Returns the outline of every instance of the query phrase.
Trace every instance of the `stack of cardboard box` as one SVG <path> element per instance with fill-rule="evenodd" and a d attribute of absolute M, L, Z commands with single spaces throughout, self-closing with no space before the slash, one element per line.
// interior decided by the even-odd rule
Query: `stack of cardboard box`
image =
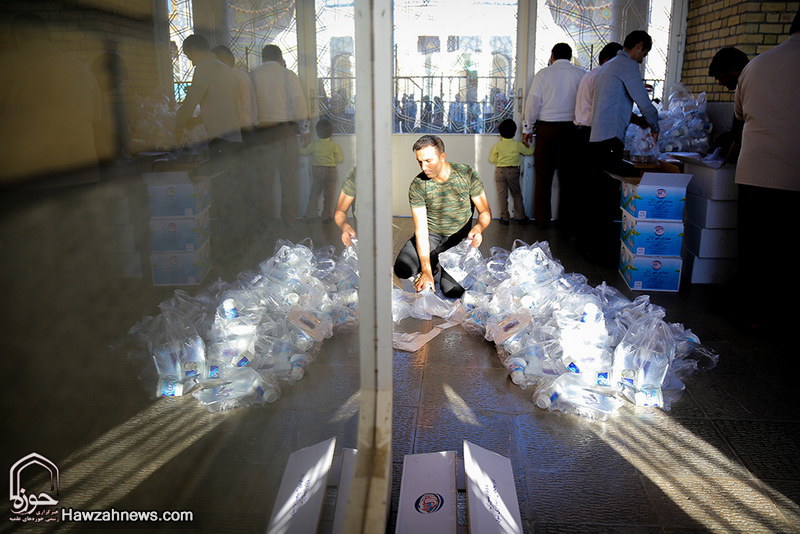
<path fill-rule="evenodd" d="M 143 177 L 147 186 L 150 211 L 150 231 L 151 251 L 150 260 L 154 285 L 198 285 L 211 268 L 209 219 L 210 199 L 210 182 L 208 178 L 200 177 L 190 177 L 186 171 L 146 172 Z"/>
<path fill-rule="evenodd" d="M 658 291 L 678 291 L 682 267 L 681 250 L 683 243 L 684 228 L 683 217 L 687 185 L 691 179 L 691 174 L 645 172 L 639 181 L 623 182 L 621 200 L 622 216 L 621 249 L 619 270 L 628 287 L 635 290 Z"/>
<path fill-rule="evenodd" d="M 693 178 L 687 189 L 686 211 L 685 248 L 684 258 L 686 262 L 685 277 L 692 283 L 728 283 L 734 280 L 738 255 L 737 218 L 737 191 L 734 166 L 711 167 L 700 161 L 691 162 L 687 161 L 685 165 L 686 172 L 692 174 Z"/>

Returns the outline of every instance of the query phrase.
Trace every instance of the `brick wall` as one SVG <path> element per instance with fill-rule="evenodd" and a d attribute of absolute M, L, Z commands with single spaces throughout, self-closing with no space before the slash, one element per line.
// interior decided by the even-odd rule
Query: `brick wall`
<path fill-rule="evenodd" d="M 689 0 L 688 9 L 686 39 L 681 81 L 691 91 L 695 94 L 706 91 L 708 102 L 730 102 L 734 98 L 732 92 L 717 84 L 715 80 L 708 76 L 708 67 L 715 53 L 722 47 L 732 46 L 740 49 L 752 59 L 756 55 L 772 48 L 787 38 L 791 22 L 798 9 L 800 2 L 771 2 L 724 0 Z"/>

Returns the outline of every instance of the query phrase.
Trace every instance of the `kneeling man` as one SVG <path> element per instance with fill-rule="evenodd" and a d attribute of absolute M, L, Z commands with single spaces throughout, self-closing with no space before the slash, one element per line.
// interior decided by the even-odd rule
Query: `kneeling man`
<path fill-rule="evenodd" d="M 439 281 L 442 293 L 449 298 L 459 298 L 465 290 L 455 280 L 438 265 L 438 256 L 468 237 L 472 239 L 472 246 L 477 247 L 482 243 L 482 233 L 491 222 L 491 213 L 481 178 L 473 168 L 465 164 L 447 162 L 443 141 L 438 136 L 424 135 L 417 140 L 412 148 L 422 172 L 413 179 L 409 188 L 409 199 L 415 230 L 414 236 L 403 246 L 395 261 L 394 272 L 400 278 L 410 278 L 417 275 L 414 285 L 416 291 L 434 290 L 435 278 Z M 478 212 L 477 223 L 472 227 L 473 204 Z"/>

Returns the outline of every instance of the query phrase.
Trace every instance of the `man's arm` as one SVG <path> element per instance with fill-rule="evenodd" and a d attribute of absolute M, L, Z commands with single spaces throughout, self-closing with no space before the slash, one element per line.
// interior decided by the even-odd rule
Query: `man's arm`
<path fill-rule="evenodd" d="M 341 191 L 333 217 L 336 224 L 342 231 L 341 240 L 345 246 L 352 246 L 352 239 L 356 238 L 356 232 L 347 222 L 347 211 L 353 203 L 354 198 Z"/>
<path fill-rule="evenodd" d="M 535 130 L 535 124 L 538 119 L 542 103 L 541 96 L 539 89 L 539 83 L 535 75 L 531 84 L 525 107 L 525 118 L 523 124 L 523 138 L 527 144 L 530 144 Z"/>
<path fill-rule="evenodd" d="M 427 210 L 424 205 L 419 207 L 412 207 L 412 216 L 414 224 L 417 252 L 421 269 L 419 277 L 415 282 L 414 287 L 417 292 L 425 290 L 434 290 L 435 287 L 430 256 L 430 247 L 429 234 L 427 220 Z"/>
<path fill-rule="evenodd" d="M 657 138 L 659 133 L 658 116 L 658 112 L 650 100 L 644 84 L 641 79 L 638 69 L 633 69 L 626 71 L 624 76 L 622 76 L 622 81 L 628 93 L 636 104 L 650 127 L 654 137 Z"/>
<path fill-rule="evenodd" d="M 208 88 L 210 81 L 204 74 L 206 70 L 196 67 L 184 101 L 178 109 L 176 113 L 176 129 L 179 136 L 185 127 L 186 128 L 196 108 L 199 104 Z"/>
<path fill-rule="evenodd" d="M 482 232 L 488 227 L 491 222 L 491 213 L 487 197 L 484 191 L 477 196 L 471 197 L 474 204 L 478 211 L 477 222 L 470 231 L 467 237 L 472 239 L 472 246 L 477 248 L 482 242 Z"/>

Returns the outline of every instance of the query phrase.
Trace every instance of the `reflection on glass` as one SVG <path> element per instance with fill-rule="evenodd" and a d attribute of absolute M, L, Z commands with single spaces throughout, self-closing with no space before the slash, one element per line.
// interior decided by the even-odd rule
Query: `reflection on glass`
<path fill-rule="evenodd" d="M 499 123 L 513 114 L 514 60 L 516 53 L 516 24 L 517 2 L 506 0 L 483 0 L 470 3 L 470 9 L 457 9 L 445 2 L 425 4 L 409 0 L 395 1 L 394 133 L 495 133 Z M 480 10 L 481 16 L 475 17 L 475 10 Z"/>
<path fill-rule="evenodd" d="M 573 51 L 573 62 L 587 70 L 597 66 L 599 52 L 609 42 L 622 43 L 626 35 L 634 30 L 646 30 L 653 38 L 653 48 L 645 61 L 644 81 L 654 87 L 652 96 L 661 99 L 666 71 L 666 62 L 672 3 L 664 0 L 624 2 L 616 0 L 538 0 L 536 31 L 536 52 L 534 72 L 546 67 L 552 46 L 562 41 L 570 45 Z"/>
<path fill-rule="evenodd" d="M 0 274 L 6 288 L 2 316 L 4 344 L 17 357 L 3 360 L 3 373 L 15 379 L 2 393 L 6 432 L 14 444 L 3 457 L 8 466 L 32 451 L 43 450 L 65 475 L 60 506 L 87 509 L 193 510 L 193 526 L 208 531 L 265 530 L 289 456 L 296 451 L 335 438 L 334 473 L 345 449 L 355 447 L 359 407 L 358 258 L 355 246 L 353 113 L 355 104 L 354 69 L 353 6 L 319 5 L 315 24 L 294 1 L 163 1 L 149 3 L 93 2 L 91 11 L 74 6 L 52 11 L 28 2 L 31 13 L 18 19 L 17 4 L 3 6 L 8 38 L 0 42 L 0 62 L 7 77 L 0 86 L 0 186 L 0 237 L 5 255 Z M 320 113 L 318 86 L 349 99 L 341 115 Z M 312 471 L 311 481 L 324 480 L 324 473 Z"/>

